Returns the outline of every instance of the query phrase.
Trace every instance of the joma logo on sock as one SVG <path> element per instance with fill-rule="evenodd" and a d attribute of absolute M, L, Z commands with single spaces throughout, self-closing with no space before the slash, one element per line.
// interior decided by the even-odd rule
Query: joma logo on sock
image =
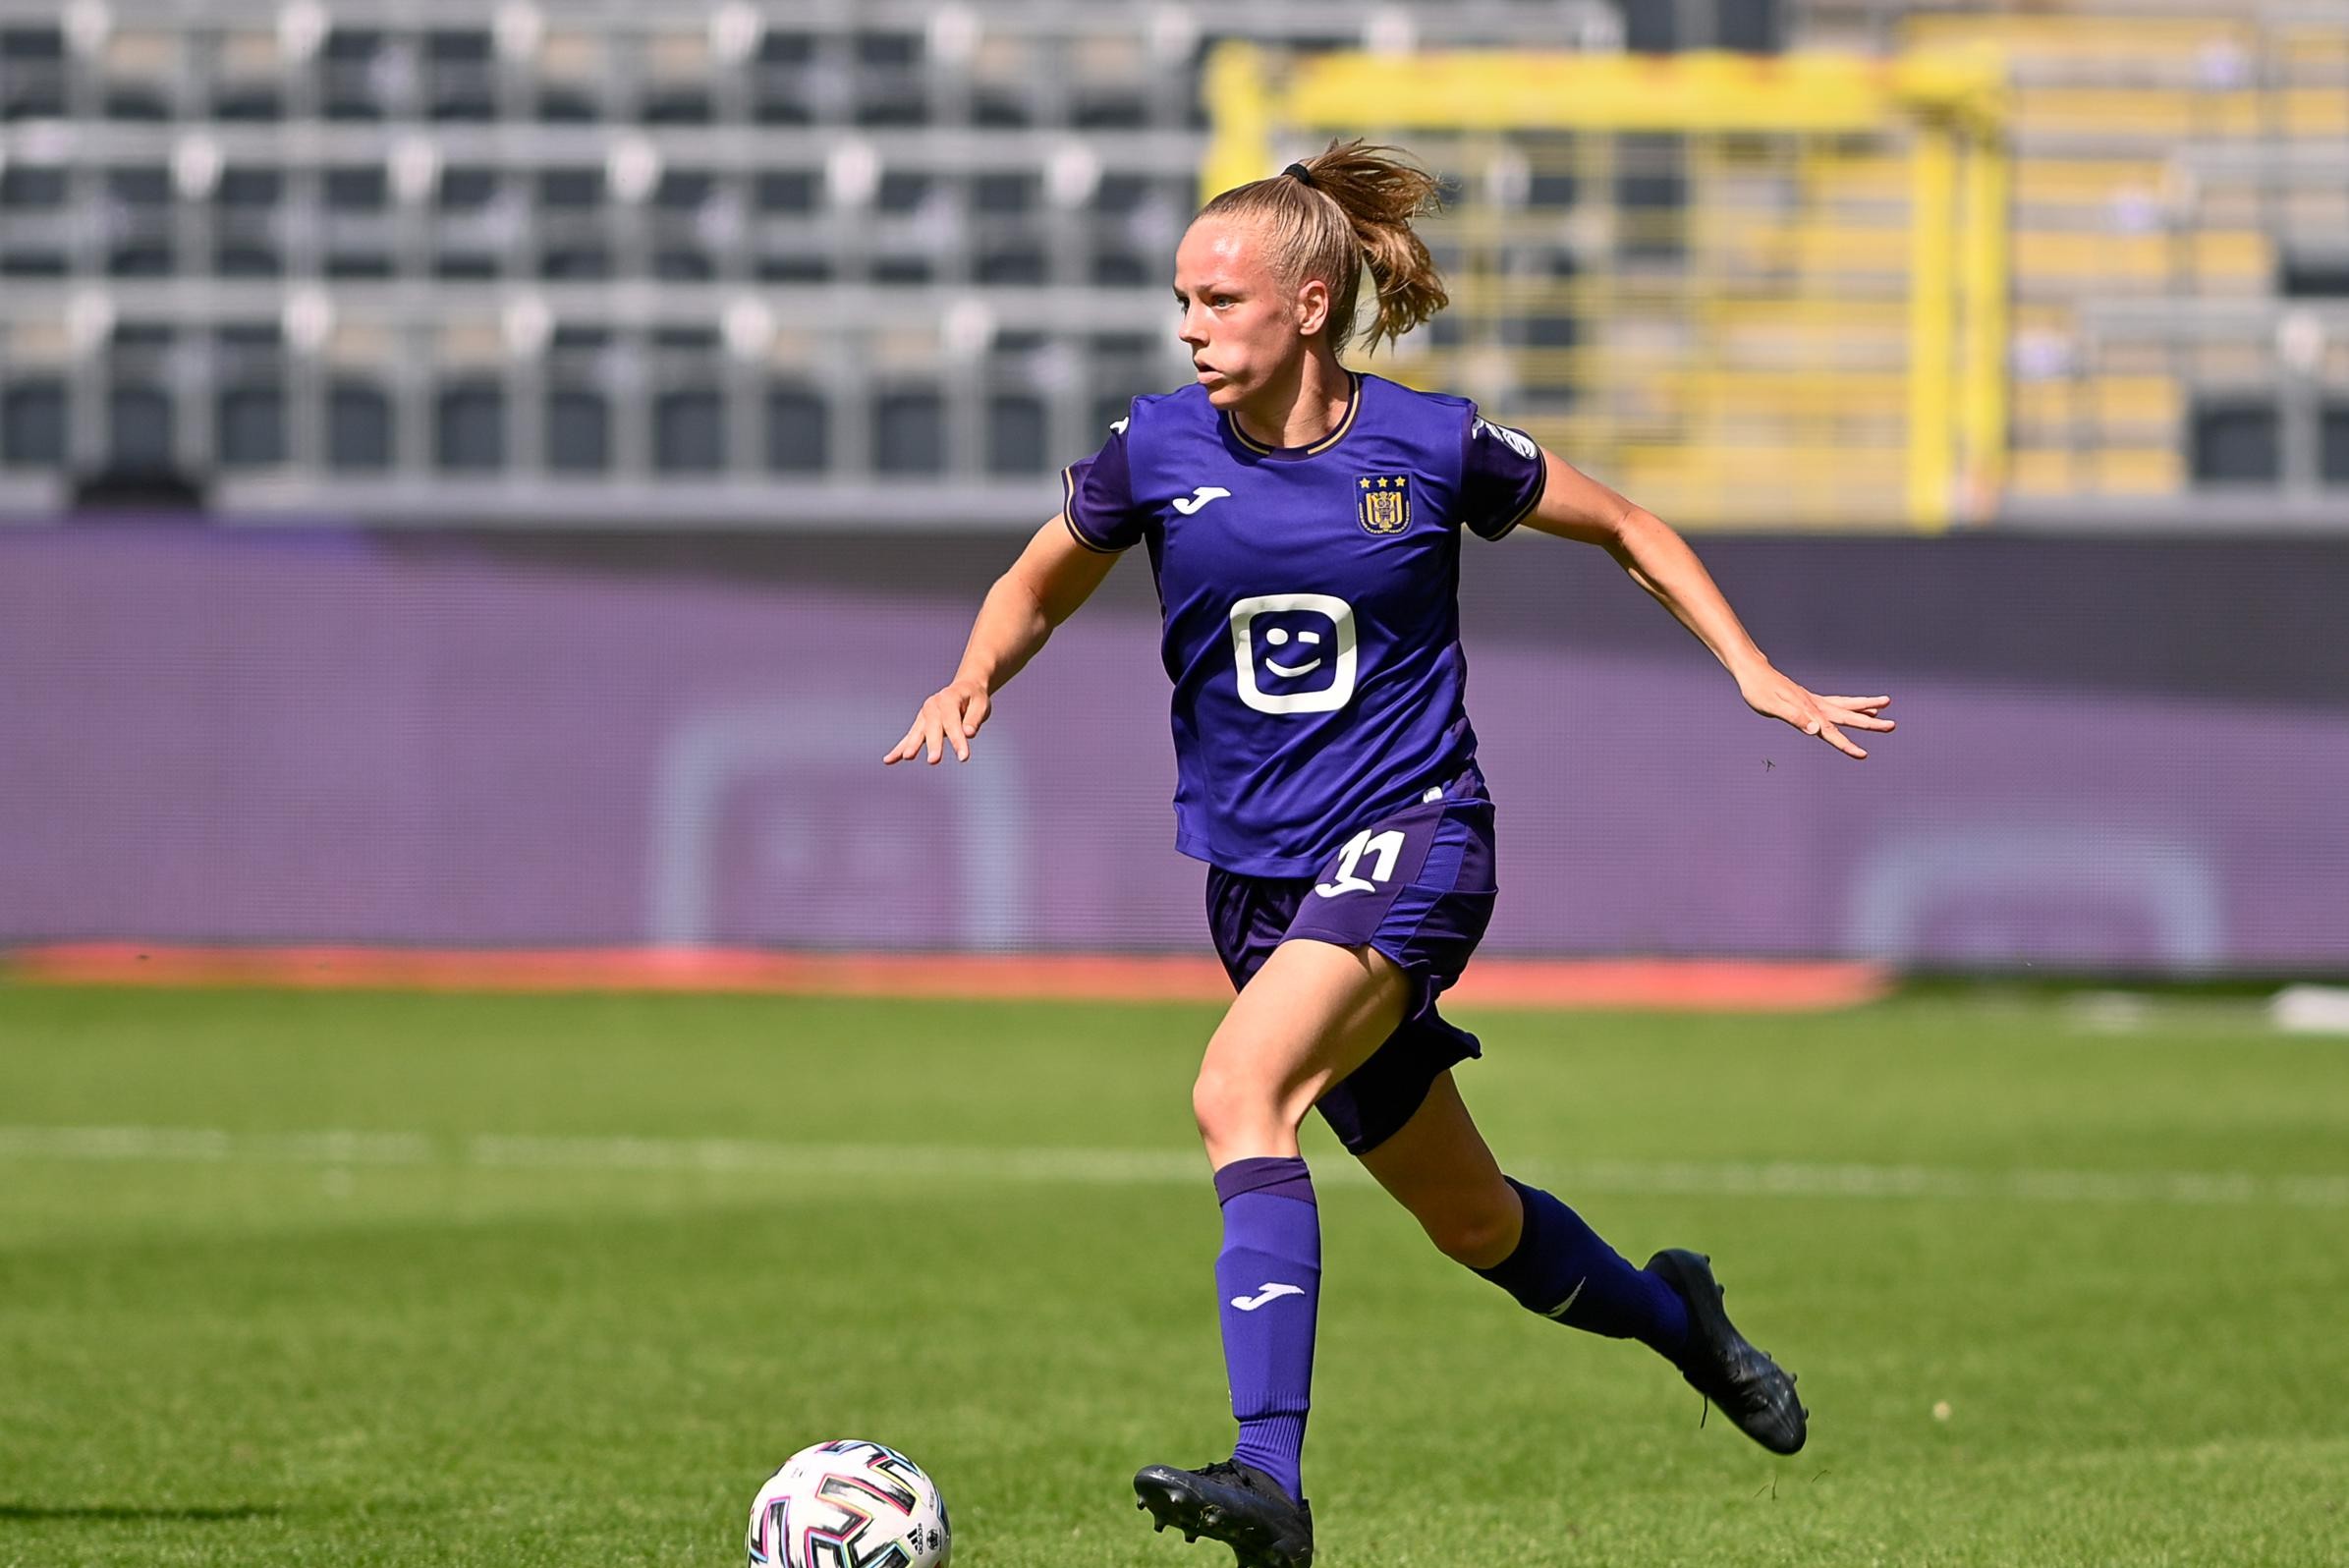
<path fill-rule="evenodd" d="M 1259 1293 L 1252 1297 L 1236 1296 L 1230 1299 L 1230 1306 L 1244 1312 L 1253 1312 L 1283 1296 L 1305 1294 L 1304 1288 L 1289 1284 L 1274 1282 L 1264 1282 L 1259 1288 Z"/>

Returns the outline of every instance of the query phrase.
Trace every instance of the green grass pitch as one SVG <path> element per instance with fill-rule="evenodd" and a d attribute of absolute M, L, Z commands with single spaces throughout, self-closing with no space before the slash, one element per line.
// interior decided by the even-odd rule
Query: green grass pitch
<path fill-rule="evenodd" d="M 1188 1080 L 1214 1014 L 1204 1009 L 671 997 L 570 998 L 0 989 L 0 1565 L 672 1565 L 737 1563 L 749 1497 L 785 1454 L 817 1438 L 870 1435 L 916 1455 L 948 1495 L 962 1568 L 1213 1568 L 1228 1552 L 1149 1533 L 1128 1489 L 1136 1466 L 1229 1451 L 1210 1274 L 1217 1215 L 1188 1122 Z M 2274 1036 L 2216 1003 L 2119 1036 L 2077 1028 L 2057 1001 L 1935 994 L 1822 1018 L 1479 1014 L 1488 1056 L 1461 1081 L 1509 1169 L 1553 1183 L 1635 1260 L 1665 1244 L 1709 1250 L 1743 1327 L 1802 1373 L 1813 1443 L 1789 1461 L 1752 1447 L 1646 1351 L 1542 1324 L 1436 1255 L 1316 1128 L 1327 1268 L 1308 1474 L 1327 1568 L 1525 1564 L 2282 1565 L 2349 1562 L 2349 1045 Z"/>

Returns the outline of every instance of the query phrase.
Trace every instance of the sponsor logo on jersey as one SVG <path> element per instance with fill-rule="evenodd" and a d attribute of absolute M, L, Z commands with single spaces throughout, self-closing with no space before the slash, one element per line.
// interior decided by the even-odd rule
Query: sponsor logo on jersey
<path fill-rule="evenodd" d="M 1247 706 L 1258 712 L 1281 714 L 1327 712 L 1343 708 L 1355 693 L 1358 661 L 1358 637 L 1353 609 L 1345 600 L 1320 593 L 1256 595 L 1234 602 L 1228 615 L 1239 696 Z"/>
<path fill-rule="evenodd" d="M 1359 518 L 1363 528 L 1372 534 L 1386 535 L 1399 533 L 1409 529 L 1411 518 L 1407 475 L 1402 475 L 1358 476 Z"/>

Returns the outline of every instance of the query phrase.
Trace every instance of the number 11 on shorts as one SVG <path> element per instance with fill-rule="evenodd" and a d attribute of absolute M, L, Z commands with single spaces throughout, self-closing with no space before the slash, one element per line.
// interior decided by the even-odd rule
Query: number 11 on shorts
<path fill-rule="evenodd" d="M 1331 881 L 1317 884 L 1314 890 L 1317 896 L 1327 898 L 1346 893 L 1373 891 L 1392 875 L 1396 860 L 1405 842 L 1405 833 L 1398 828 L 1378 832 L 1365 829 L 1353 837 L 1341 850 L 1335 875 Z M 1373 858 L 1375 865 L 1366 875 L 1357 875 L 1366 857 Z"/>

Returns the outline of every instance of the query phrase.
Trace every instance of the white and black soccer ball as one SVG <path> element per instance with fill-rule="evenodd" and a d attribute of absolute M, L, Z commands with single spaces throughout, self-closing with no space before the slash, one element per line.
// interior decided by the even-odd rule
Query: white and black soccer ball
<path fill-rule="evenodd" d="M 812 1445 L 792 1456 L 761 1487 L 752 1507 L 748 1533 L 748 1561 L 752 1568 L 947 1568 L 951 1553 L 951 1532 L 943 1499 L 926 1474 L 905 1455 L 873 1441 L 842 1439 Z"/>

